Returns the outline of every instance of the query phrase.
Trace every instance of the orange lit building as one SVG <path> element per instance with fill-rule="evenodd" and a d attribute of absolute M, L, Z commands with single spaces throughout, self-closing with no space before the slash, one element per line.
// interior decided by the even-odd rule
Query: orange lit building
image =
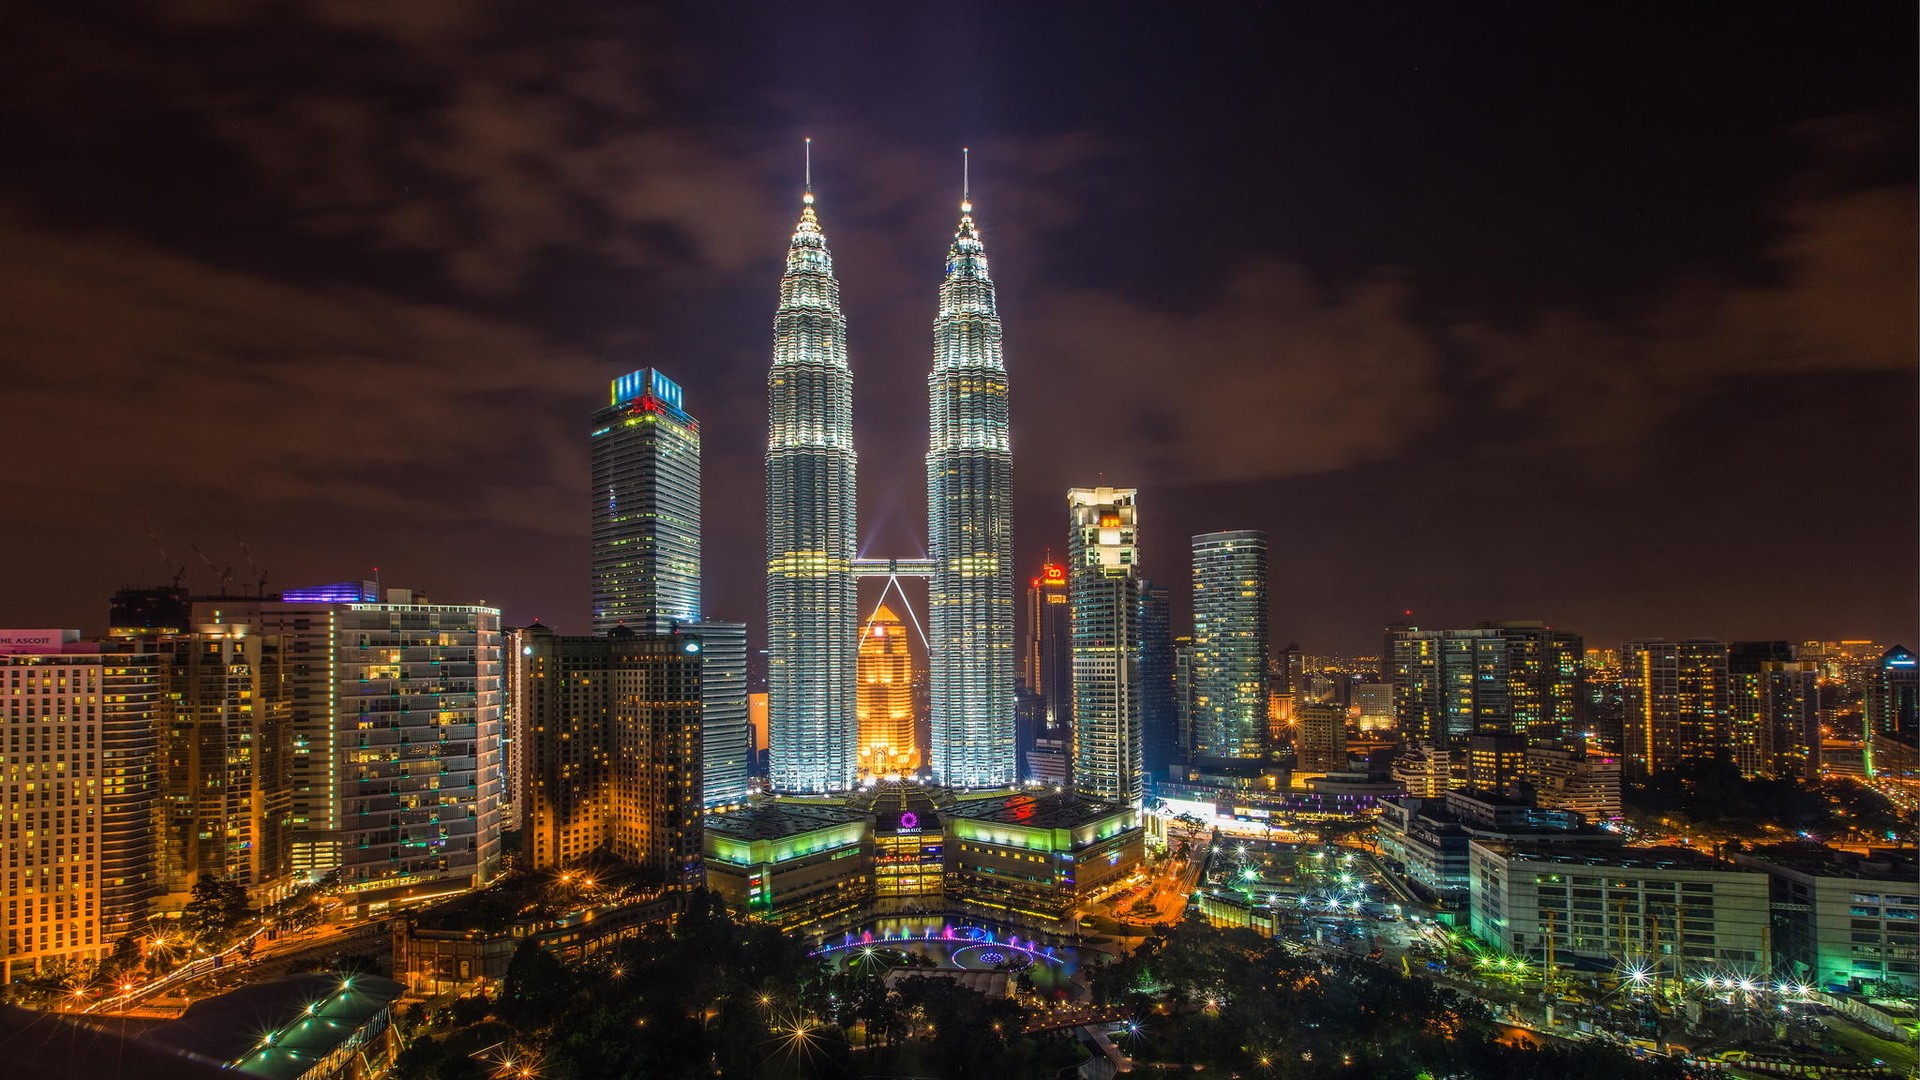
<path fill-rule="evenodd" d="M 858 714 L 860 772 L 865 775 L 880 776 L 911 774 L 919 764 L 914 738 L 913 661 L 904 624 L 883 602 L 863 629 L 858 655 Z"/>

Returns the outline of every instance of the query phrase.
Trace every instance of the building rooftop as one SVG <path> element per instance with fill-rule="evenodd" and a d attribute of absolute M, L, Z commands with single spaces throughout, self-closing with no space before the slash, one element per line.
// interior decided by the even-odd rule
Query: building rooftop
<path fill-rule="evenodd" d="M 706 816 L 703 827 L 708 832 L 743 841 L 776 840 L 820 829 L 862 820 L 868 816 L 865 812 L 842 805 L 774 800 L 770 800 L 740 809 Z"/>
<path fill-rule="evenodd" d="M 1754 847 L 1744 854 L 1750 859 L 1816 876 L 1878 881 L 1895 881 L 1920 886 L 1920 857 L 1911 849 L 1872 848 L 1866 855 L 1853 851 L 1831 848 L 1815 843 L 1784 843 Z"/>
<path fill-rule="evenodd" d="M 848 798 L 848 806 L 874 815 L 876 826 L 881 832 L 891 832 L 901 828 L 918 831 L 937 830 L 940 826 L 941 816 L 955 801 L 951 792 L 944 788 L 905 781 L 884 781 L 861 790 Z"/>
<path fill-rule="evenodd" d="M 70 1015 L 27 1009 L 0 1002 L 0 1039 L 8 1080 L 104 1080 L 115 1077 L 165 1077 L 169 1080 L 219 1080 L 230 1075 L 219 1066 L 186 1059 L 175 1050 L 142 1042 L 138 1034 L 146 1022 L 121 1016 L 103 1017 L 96 1014 Z"/>
<path fill-rule="evenodd" d="M 1019 791 L 995 793 L 989 797 L 962 799 L 946 811 L 950 815 L 1038 829 L 1072 829 L 1129 811 L 1123 806 L 1088 799 L 1072 793 L 1038 790 L 1033 792 Z"/>
<path fill-rule="evenodd" d="M 1579 864 L 1601 869 L 1611 868 L 1628 870 L 1675 871 L 1708 871 L 1758 873 L 1699 851 L 1676 847 L 1626 848 L 1601 844 L 1570 844 L 1533 850 L 1523 842 L 1475 841 L 1480 845 L 1515 861 Z"/>
<path fill-rule="evenodd" d="M 398 999 L 405 989 L 393 980 L 367 974 L 341 975 L 306 973 L 248 986 L 192 1004 L 179 1019 L 155 1027 L 142 1036 L 146 1042 L 170 1049 L 198 1062 L 222 1064 L 244 1075 L 276 1079 L 302 1076 Z"/>

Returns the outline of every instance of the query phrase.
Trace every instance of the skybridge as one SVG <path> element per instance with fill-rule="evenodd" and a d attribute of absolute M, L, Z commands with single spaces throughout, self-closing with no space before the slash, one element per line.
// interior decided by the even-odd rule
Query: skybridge
<path fill-rule="evenodd" d="M 905 577 L 930 579 L 934 572 L 934 559 L 925 557 L 892 559 L 872 558 L 856 558 L 852 560 L 853 575 L 857 578 L 892 578 Z"/>

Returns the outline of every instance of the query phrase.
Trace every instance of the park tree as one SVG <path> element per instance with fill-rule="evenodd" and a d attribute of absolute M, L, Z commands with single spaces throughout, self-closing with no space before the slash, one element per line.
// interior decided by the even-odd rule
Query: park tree
<path fill-rule="evenodd" d="M 181 928 L 196 942 L 211 948 L 220 946 L 244 920 L 249 913 L 245 888 L 237 881 L 203 873 L 193 885 L 190 899 L 183 908 L 180 920 Z"/>

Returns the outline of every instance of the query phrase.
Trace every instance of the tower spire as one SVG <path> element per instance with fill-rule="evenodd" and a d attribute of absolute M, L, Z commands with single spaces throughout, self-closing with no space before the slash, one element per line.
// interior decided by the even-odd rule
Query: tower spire
<path fill-rule="evenodd" d="M 970 214 L 972 208 L 970 198 L 970 148 L 963 147 L 963 188 L 961 209 L 963 214 Z"/>
<path fill-rule="evenodd" d="M 811 137 L 804 137 L 804 188 L 803 201 L 810 206 L 813 199 L 811 180 Z"/>

